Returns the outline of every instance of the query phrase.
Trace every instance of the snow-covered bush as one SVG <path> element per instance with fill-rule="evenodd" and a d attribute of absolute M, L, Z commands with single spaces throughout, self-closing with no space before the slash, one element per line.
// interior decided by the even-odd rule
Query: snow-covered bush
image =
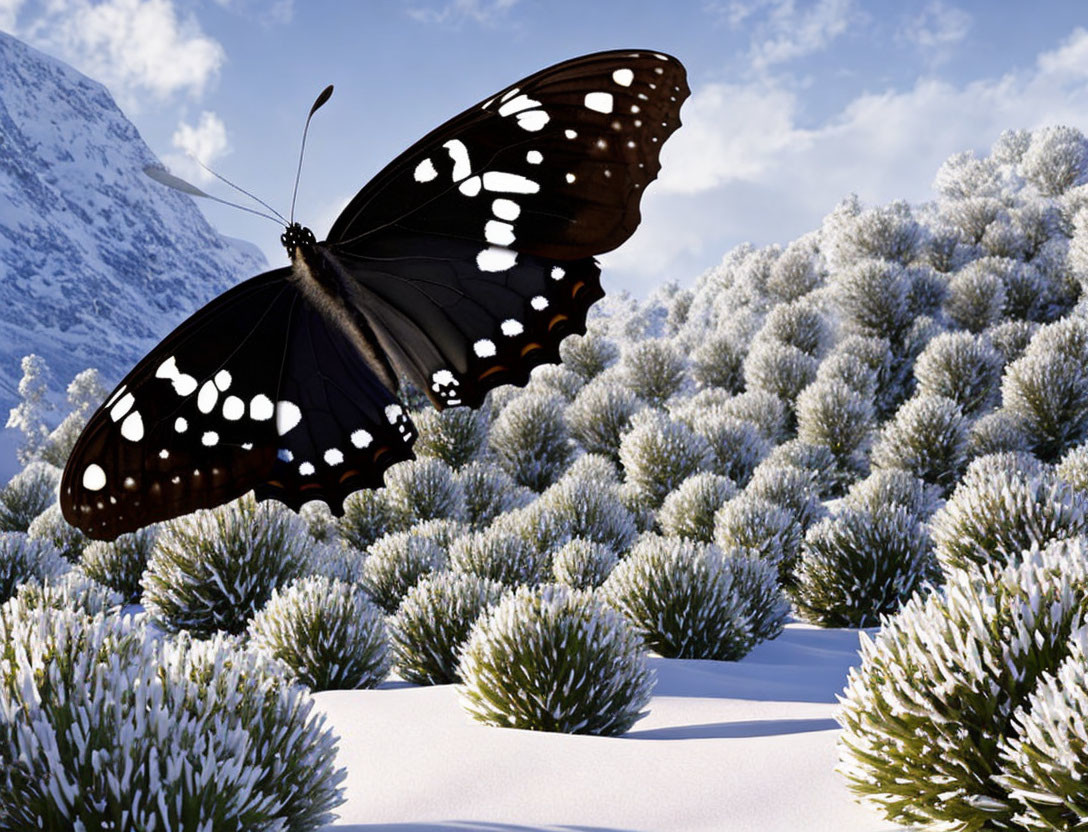
<path fill-rule="evenodd" d="M 1088 174 L 1088 144 L 1080 130 L 1065 125 L 1039 128 L 1031 133 L 1030 144 L 1021 161 L 1020 172 L 1046 196 L 1057 196 L 1070 188 L 1084 183 Z"/>
<path fill-rule="evenodd" d="M 759 640 L 752 625 L 752 604 L 742 595 L 742 586 L 750 591 L 752 586 L 735 582 L 727 558 L 716 546 L 678 538 L 666 538 L 649 535 L 642 539 L 614 569 L 601 590 L 608 602 L 621 611 L 649 648 L 667 658 L 737 660 L 746 655 Z M 748 558 L 749 564 L 763 568 L 759 598 L 766 598 L 768 588 L 776 589 L 777 575 L 772 567 Z M 781 606 L 781 600 L 776 592 L 771 594 L 776 607 Z"/>
<path fill-rule="evenodd" d="M 743 371 L 744 350 L 737 346 L 733 337 L 723 333 L 712 333 L 699 344 L 692 355 L 691 373 L 695 381 L 704 387 L 717 387 L 736 393 L 742 392 L 744 386 Z"/>
<path fill-rule="evenodd" d="M 626 551 L 637 535 L 636 520 L 620 500 L 615 488 L 604 482 L 595 481 L 589 478 L 566 475 L 540 498 L 541 508 L 549 513 L 565 527 L 569 535 L 581 537 L 606 546 L 617 552 Z"/>
<path fill-rule="evenodd" d="M 738 490 L 733 482 L 727 477 L 711 473 L 700 473 L 687 478 L 664 501 L 656 519 L 667 536 L 683 537 L 703 542 L 713 542 L 715 515 L 724 503 L 736 496 Z"/>
<path fill-rule="evenodd" d="M 818 494 L 823 497 L 840 495 L 847 482 L 854 479 L 855 474 L 842 470 L 839 466 L 837 458 L 826 445 L 810 443 L 796 437 L 775 447 L 759 464 L 753 474 L 757 474 L 761 468 L 774 468 L 789 467 L 801 469 L 809 473 Z"/>
<path fill-rule="evenodd" d="M 795 346 L 772 339 L 758 340 L 752 347 L 745 358 L 743 369 L 746 390 L 767 392 L 787 403 L 793 403 L 800 392 L 815 379 L 817 368 L 817 359 Z"/>
<path fill-rule="evenodd" d="M 929 343 L 915 362 L 914 369 L 918 394 L 946 397 L 956 402 L 964 414 L 971 415 L 984 412 L 997 402 L 999 385 L 1004 362 L 1002 355 L 984 338 L 965 332 L 941 333 Z"/>
<path fill-rule="evenodd" d="M 919 396 L 905 403 L 896 413 L 894 419 L 886 423 L 872 454 L 872 464 L 878 468 L 893 468 L 906 470 L 927 482 L 943 488 L 953 485 L 962 472 L 967 460 L 968 423 L 955 401 L 941 396 Z"/>
<path fill-rule="evenodd" d="M 764 438 L 773 444 L 783 441 L 786 437 L 789 414 L 785 403 L 775 395 L 765 391 L 753 390 L 734 396 L 719 407 L 720 415 L 749 421 L 757 426 Z"/>
<path fill-rule="evenodd" d="M 327 543 L 338 541 L 340 537 L 337 518 L 333 515 L 329 507 L 324 501 L 314 500 L 304 504 L 298 512 L 307 527 L 310 534 L 316 541 Z"/>
<path fill-rule="evenodd" d="M 832 277 L 831 284 L 833 297 L 841 317 L 842 323 L 847 332 L 864 336 L 883 338 L 893 345 L 902 344 L 914 319 L 907 301 L 911 281 L 901 266 L 886 260 L 867 259 L 857 261 Z"/>
<path fill-rule="evenodd" d="M 393 511 L 387 497 L 386 489 L 364 489 L 353 493 L 344 500 L 344 514 L 338 521 L 339 536 L 349 545 L 359 550 L 365 550 L 375 541 L 387 533 L 396 530 Z"/>
<path fill-rule="evenodd" d="M 298 680 L 314 691 L 375 687 L 389 672 L 391 662 L 385 622 L 381 611 L 367 596 L 359 586 L 328 578 L 315 576 L 297 580 L 282 590 L 274 590 L 269 601 L 250 621 L 247 633 L 250 645 L 273 655 L 287 667 Z"/>
<path fill-rule="evenodd" d="M 61 476 L 60 470 L 54 466 L 43 462 L 32 462 L 10 480 L 0 491 L 0 531 L 27 531 L 32 521 L 49 507 L 55 500 Z"/>
<path fill-rule="evenodd" d="M 82 531 L 65 520 L 58 503 L 53 503 L 30 523 L 27 532 L 30 537 L 48 541 L 68 560 L 73 563 L 78 562 L 84 549 L 90 541 Z"/>
<path fill-rule="evenodd" d="M 609 486 L 618 486 L 620 482 L 620 474 L 617 464 L 610 458 L 604 455 L 591 453 L 587 453 L 577 457 L 564 473 L 561 481 L 572 479 L 587 480 L 598 484 L 602 487 Z"/>
<path fill-rule="evenodd" d="M 304 574 L 308 551 L 316 545 L 298 515 L 274 501 L 256 502 L 250 495 L 212 510 L 202 510 L 163 524 L 143 578 L 143 605 L 159 626 L 171 633 L 186 629 L 199 636 L 210 636 L 220 629 L 233 634 L 242 634 L 253 614 L 267 603 L 273 590 Z"/>
<path fill-rule="evenodd" d="M 365 558 L 365 553 L 350 546 L 339 542 L 331 544 L 318 544 L 309 550 L 304 576 L 320 576 L 331 579 L 335 579 L 348 583 L 360 582 Z"/>
<path fill-rule="evenodd" d="M 1030 321 L 1016 320 L 1006 320 L 986 330 L 983 334 L 988 340 L 990 344 L 1001 356 L 1004 364 L 1008 364 L 1020 357 L 1028 346 L 1032 338 L 1039 328 L 1039 324 Z"/>
<path fill-rule="evenodd" d="M 412 448 L 419 457 L 440 459 L 455 471 L 480 456 L 486 447 L 489 423 L 489 414 L 486 408 L 478 409 L 455 407 L 440 411 L 428 407 L 412 413 L 411 418 L 419 434 Z"/>
<path fill-rule="evenodd" d="M 458 672 L 463 680 L 462 703 L 470 715 L 479 722 L 496 726 L 570 733 L 616 735 L 624 733 L 643 715 L 650 698 L 654 680 L 637 635 L 626 624 L 621 615 L 603 605 L 593 594 L 554 585 L 545 585 L 537 589 L 523 587 L 504 598 L 476 622 L 463 649 Z"/>
<path fill-rule="evenodd" d="M 460 651 L 474 623 L 484 611 L 499 601 L 505 591 L 504 585 L 470 573 L 452 571 L 428 574 L 409 590 L 397 611 L 389 620 L 389 629 L 395 666 L 399 675 L 407 681 L 424 685 L 446 684 L 460 681 L 457 669 Z"/>
<path fill-rule="evenodd" d="M 340 785 L 347 772 L 335 768 L 336 739 L 305 688 L 290 683 L 279 666 L 254 651 L 241 651 L 223 637 L 200 643 L 183 634 L 177 639 L 152 639 L 133 618 L 90 616 L 68 609 L 27 609 L 12 601 L 0 616 L 0 709 L 6 716 L 0 723 L 0 807 L 0 822 L 9 829 L 162 829 L 249 832 L 256 830 L 318 830 L 333 819 L 330 811 L 344 801 Z"/>
<path fill-rule="evenodd" d="M 533 496 L 530 490 L 518 484 L 501 468 L 493 463 L 485 461 L 472 461 L 456 472 L 455 479 L 464 496 L 465 513 L 464 518 L 473 528 L 484 528 L 498 516 L 511 510 L 528 504 Z"/>
<path fill-rule="evenodd" d="M 798 438 L 805 442 L 826 447 L 833 453 L 841 472 L 856 472 L 864 466 L 863 454 L 867 450 L 874 424 L 874 413 L 870 398 L 860 393 L 841 380 L 824 380 L 810 385 L 800 393 L 796 405 L 798 429 Z"/>
<path fill-rule="evenodd" d="M 807 294 L 822 283 L 824 276 L 819 260 L 818 248 L 812 234 L 791 242 L 772 265 L 765 286 L 766 291 L 772 298 L 785 302 L 793 301 Z"/>
<path fill-rule="evenodd" d="M 449 465 L 437 458 L 420 458 L 399 463 L 391 467 L 385 475 L 386 485 L 385 491 L 386 499 L 392 511 L 393 520 L 395 528 L 407 528 L 421 521 L 442 518 L 462 520 L 465 513 L 463 492 L 457 482 Z"/>
<path fill-rule="evenodd" d="M 1000 779 L 999 753 L 1017 733 L 1016 713 L 1048 673 L 1055 673 L 1070 651 L 1070 634 L 1084 624 L 1088 594 L 1088 544 L 1080 537 L 1027 553 L 1021 563 L 952 571 L 943 591 L 915 595 L 895 617 L 888 619 L 874 641 L 862 634 L 861 664 L 850 671 L 838 718 L 843 728 L 839 745 L 840 768 L 855 793 L 893 822 L 930 828 L 995 829 L 1021 828 L 1011 820 L 1020 808 Z"/>
<path fill-rule="evenodd" d="M 586 382 L 580 375 L 561 365 L 545 364 L 533 368 L 530 382 L 526 389 L 530 392 L 545 394 L 558 395 L 568 403 L 574 399 Z"/>
<path fill-rule="evenodd" d="M 575 537 L 554 552 L 552 563 L 553 576 L 555 581 L 570 588 L 590 590 L 600 586 L 611 573 L 618 561 L 618 557 L 613 549 L 582 537 Z"/>
<path fill-rule="evenodd" d="M 917 590 L 940 578 L 930 538 L 917 516 L 901 505 L 889 505 L 874 510 L 848 509 L 813 526 L 806 535 L 790 594 L 800 616 L 813 623 L 829 627 L 870 627 L 879 624 L 882 616 L 892 614 Z"/>
<path fill-rule="evenodd" d="M 625 474 L 626 481 L 634 484 L 645 496 L 652 507 L 659 506 L 670 491 L 674 490 L 687 477 L 708 468 L 711 456 L 707 442 L 685 425 L 656 411 L 645 411 L 636 418 L 632 427 L 622 438 L 619 455 Z"/>
<path fill-rule="evenodd" d="M 121 594 L 89 577 L 77 567 L 72 568 L 60 575 L 39 580 L 31 580 L 19 586 L 15 596 L 19 605 L 27 609 L 37 609 L 47 607 L 55 609 L 79 610 L 89 615 L 119 611 L 124 599 Z"/>
<path fill-rule="evenodd" d="M 527 506 L 510 512 L 497 518 L 486 531 L 513 535 L 519 539 L 522 546 L 534 552 L 534 560 L 543 564 L 547 559 L 547 553 L 553 551 L 571 538 L 571 531 L 566 522 L 570 518 L 550 510 L 544 501 L 539 498 Z M 616 492 L 625 508 L 631 509 L 623 499 L 623 486 Z"/>
<path fill-rule="evenodd" d="M 96 581 L 119 592 L 128 604 L 138 602 L 142 591 L 141 580 L 154 548 L 158 535 L 158 526 L 150 526 L 128 534 L 122 535 L 110 542 L 92 540 L 83 551 L 79 564 L 83 572 Z"/>
<path fill-rule="evenodd" d="M 498 463 L 518 483 L 538 492 L 543 490 L 555 481 L 569 462 L 572 454 L 572 447 L 568 439 L 569 432 L 564 419 L 564 400 L 554 395 L 525 393 L 507 405 L 493 422 L 489 438 L 490 446 Z"/>
<path fill-rule="evenodd" d="M 539 548 L 514 531 L 502 526 L 493 526 L 485 530 L 471 533 L 456 540 L 450 547 L 449 562 L 453 570 L 472 574 L 510 586 L 525 584 L 534 585 L 546 580 L 550 566 L 548 552 Z"/>
<path fill-rule="evenodd" d="M 360 582 L 375 603 L 387 613 L 395 612 L 405 595 L 425 574 L 444 569 L 447 562 L 447 552 L 433 539 L 408 532 L 394 532 L 381 538 L 370 547 L 363 565 Z"/>
<path fill-rule="evenodd" d="M 29 538 L 25 533 L 12 531 L 0 533 L 0 604 L 14 595 L 19 586 L 30 581 L 43 581 L 61 576 L 72 567 L 48 541 Z"/>
<path fill-rule="evenodd" d="M 755 468 L 771 451 L 771 444 L 757 424 L 747 419 L 743 419 L 714 408 L 703 414 L 698 414 L 691 420 L 693 431 L 705 440 L 710 449 L 711 457 L 709 467 L 714 473 L 727 477 L 739 485 L 746 484 Z"/>
<path fill-rule="evenodd" d="M 970 427 L 968 439 L 968 453 L 971 458 L 976 458 L 990 454 L 1008 452 L 1029 452 L 1032 445 L 1024 419 L 1003 408 L 998 408 L 976 420 Z"/>
<path fill-rule="evenodd" d="M 742 493 L 724 504 L 715 516 L 714 542 L 723 550 L 728 551 L 735 548 L 745 549 L 774 567 L 783 582 L 791 582 L 793 567 L 800 550 L 803 534 L 800 525 L 788 510 L 767 500 Z"/>
<path fill-rule="evenodd" d="M 585 386 L 565 412 L 571 434 L 586 451 L 618 460 L 621 436 L 629 429 L 632 417 L 645 406 L 632 390 L 609 379 L 601 378 Z"/>
<path fill-rule="evenodd" d="M 941 504 L 940 489 L 923 481 L 907 471 L 889 468 L 875 470 L 867 477 L 851 486 L 843 502 L 847 507 L 858 510 L 875 512 L 884 507 L 901 506 L 921 520 L 927 520 Z"/>
<path fill-rule="evenodd" d="M 1088 444 L 1082 444 L 1068 451 L 1054 468 L 1056 474 L 1080 493 L 1088 495 Z"/>
<path fill-rule="evenodd" d="M 820 499 L 816 490 L 814 473 L 808 470 L 791 466 L 776 466 L 760 465 L 755 471 L 744 492 L 749 497 L 768 501 L 786 509 L 803 531 L 827 513 Z"/>
<path fill-rule="evenodd" d="M 940 562 L 946 572 L 989 563 L 1003 564 L 1017 561 L 1025 549 L 1044 546 L 1052 540 L 1074 537 L 1088 532 L 1088 495 L 1078 492 L 1049 468 L 1026 472 L 1015 464 L 1015 456 L 1003 454 L 977 459 L 945 505 L 933 516 L 931 528 Z M 990 462 L 985 469 L 976 467 Z"/>
<path fill-rule="evenodd" d="M 997 274 L 975 260 L 953 275 L 949 285 L 943 308 L 946 315 L 954 324 L 973 333 L 979 333 L 1000 321 L 1006 304 L 1006 293 L 1005 284 Z"/>
<path fill-rule="evenodd" d="M 862 208 L 857 196 L 852 194 L 841 202 L 823 222 L 824 239 L 827 257 L 833 269 L 838 269 L 865 258 L 872 258 L 904 264 L 911 261 L 920 241 L 922 229 L 914 218 L 911 207 L 904 201 L 896 201 L 887 205 Z"/>
<path fill-rule="evenodd" d="M 588 330 L 585 335 L 570 335 L 560 343 L 560 354 L 562 365 L 583 378 L 587 382 L 593 379 L 614 363 L 619 357 L 620 351 L 614 340 Z"/>
<path fill-rule="evenodd" d="M 762 327 L 756 336 L 756 343 L 768 340 L 790 345 L 815 358 L 821 357 L 826 351 L 831 341 L 831 327 L 823 313 L 808 299 L 799 301 L 778 304 L 769 311 Z"/>
<path fill-rule="evenodd" d="M 645 401 L 660 405 L 681 389 L 686 379 L 686 360 L 670 340 L 658 338 L 631 343 L 624 349 L 620 364 L 625 385 Z"/>

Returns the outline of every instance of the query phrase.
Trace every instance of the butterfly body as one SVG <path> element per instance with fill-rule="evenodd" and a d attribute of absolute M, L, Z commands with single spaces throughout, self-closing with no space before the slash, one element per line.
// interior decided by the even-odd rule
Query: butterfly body
<path fill-rule="evenodd" d="M 182 324 L 135 367 L 91 419 L 72 451 L 61 484 L 61 508 L 68 521 L 101 540 L 254 491 L 259 499 L 274 498 L 294 508 L 316 498 L 340 515 L 344 498 L 357 489 L 380 486 L 388 466 L 411 457 L 415 430 L 396 394 L 400 377 L 426 393 L 435 407 L 480 406 L 489 390 L 502 384 L 525 384 L 535 365 L 559 362 L 559 344 L 567 334 L 584 332 L 588 309 L 603 296 L 596 256 L 623 243 L 638 225 L 641 194 L 658 173 L 660 146 L 679 126 L 679 109 L 688 92 L 681 63 L 652 51 L 622 50 L 583 56 L 540 71 L 458 115 L 409 148 L 368 183 L 345 208 L 322 243 L 303 225 L 292 222 L 280 237 L 292 264 L 252 278 L 214 300 Z"/>

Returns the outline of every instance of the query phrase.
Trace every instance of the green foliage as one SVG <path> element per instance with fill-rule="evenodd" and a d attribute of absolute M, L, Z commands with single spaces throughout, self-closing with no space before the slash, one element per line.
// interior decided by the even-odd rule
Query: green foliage
<path fill-rule="evenodd" d="M 409 590 L 397 611 L 388 622 L 394 660 L 399 675 L 406 680 L 421 685 L 449 684 L 461 681 L 457 668 L 460 651 L 472 627 L 481 614 L 500 600 L 505 591 L 504 585 L 470 573 L 453 571 L 428 574 Z"/>
<path fill-rule="evenodd" d="M 553 575 L 556 582 L 572 589 L 592 590 L 604 583 L 618 561 L 615 551 L 608 547 L 582 537 L 574 537 L 554 552 L 552 564 Z"/>
<path fill-rule="evenodd" d="M 79 564 L 81 569 L 87 576 L 119 593 L 127 603 L 134 603 L 138 601 L 142 592 L 142 576 L 148 564 L 158 536 L 158 527 L 150 526 L 132 533 L 123 535 L 111 542 L 91 541 L 83 551 Z"/>
<path fill-rule="evenodd" d="M 743 369 L 746 389 L 750 391 L 761 391 L 772 394 L 784 402 L 792 404 L 801 391 L 815 380 L 817 368 L 817 359 L 795 346 L 772 339 L 762 339 L 753 344 L 745 359 Z"/>
<path fill-rule="evenodd" d="M 844 471 L 856 471 L 864 466 L 862 456 L 868 448 L 874 424 L 874 412 L 870 400 L 839 379 L 815 382 L 802 391 L 797 401 L 798 438 L 813 445 L 822 445 L 828 448 L 834 456 L 838 467 Z"/>
<path fill-rule="evenodd" d="M 620 458 L 627 482 L 633 483 L 645 497 L 650 506 L 659 507 L 666 496 L 685 479 L 695 473 L 708 468 L 711 456 L 707 442 L 682 423 L 675 421 L 656 411 L 646 411 L 637 418 L 630 431 L 623 436 L 620 447 Z"/>
<path fill-rule="evenodd" d="M 560 397 L 526 393 L 508 404 L 493 422 L 489 442 L 498 464 L 518 483 L 538 492 L 542 491 L 555 481 L 569 462 L 573 451 L 564 417 L 564 403 Z"/>
<path fill-rule="evenodd" d="M 399 463 L 391 467 L 386 474 L 386 498 L 390 507 L 395 528 L 407 528 L 421 521 L 441 518 L 462 519 L 465 513 L 463 493 L 449 465 L 437 458 L 420 458 Z"/>
<path fill-rule="evenodd" d="M 903 343 L 913 321 L 913 316 L 907 301 L 911 283 L 909 276 L 900 266 L 886 260 L 868 259 L 855 262 L 833 277 L 831 284 L 834 299 L 844 326 L 849 333 L 886 339 L 893 347 Z"/>
<path fill-rule="evenodd" d="M 905 403 L 885 426 L 872 454 L 872 464 L 878 468 L 894 468 L 906 470 L 927 482 L 946 489 L 952 486 L 962 473 L 967 461 L 968 423 L 957 404 L 950 399 L 938 396 L 919 396 Z"/>
<path fill-rule="evenodd" d="M 771 445 L 760 428 L 755 422 L 732 415 L 720 408 L 712 408 L 705 412 L 695 414 L 690 420 L 693 431 L 707 442 L 712 456 L 708 466 L 713 472 L 729 478 L 739 485 L 745 485 L 755 469 L 771 450 Z"/>
<path fill-rule="evenodd" d="M 800 525 L 788 510 L 765 499 L 742 493 L 722 506 L 715 516 L 714 542 L 723 550 L 743 549 L 774 567 L 783 583 L 789 583 L 792 579 L 792 570 L 800 550 L 803 534 Z"/>
<path fill-rule="evenodd" d="M 433 539 L 408 532 L 393 532 L 376 541 L 370 548 L 363 565 L 360 582 L 377 605 L 387 613 L 395 612 L 407 592 L 426 574 L 446 568 L 447 556 L 445 550 Z"/>
<path fill-rule="evenodd" d="M 803 531 L 827 513 L 819 498 L 815 483 L 815 474 L 808 470 L 791 466 L 776 466 L 761 465 L 757 469 L 745 489 L 745 495 L 752 498 L 765 500 L 784 508 Z"/>
<path fill-rule="evenodd" d="M 925 482 L 903 469 L 876 469 L 867 478 L 860 480 L 850 487 L 844 502 L 847 507 L 862 511 L 875 512 L 883 508 L 901 506 L 914 516 L 924 521 L 928 519 L 941 504 L 940 489 Z"/>
<path fill-rule="evenodd" d="M 516 508 L 527 505 L 534 497 L 530 490 L 518 484 L 501 468 L 492 462 L 475 461 L 466 465 L 456 473 L 455 478 L 464 495 L 465 509 L 465 520 L 473 527 L 478 529 L 485 528 L 497 517 Z"/>
<path fill-rule="evenodd" d="M 535 547 L 524 535 L 500 526 L 493 526 L 486 530 L 468 534 L 455 541 L 450 548 L 449 561 L 452 569 L 472 574 L 510 586 L 525 584 L 534 585 L 546 580 L 550 566 L 547 551 Z"/>
<path fill-rule="evenodd" d="M 69 524 L 62 515 L 59 504 L 53 503 L 30 523 L 27 532 L 31 538 L 42 539 L 51 543 L 70 563 L 78 563 L 84 548 L 91 542 L 81 530 Z"/>
<path fill-rule="evenodd" d="M 20 585 L 15 596 L 21 608 L 30 609 L 51 608 L 61 610 L 79 610 L 88 615 L 118 611 L 124 600 L 119 593 L 92 579 L 76 567 L 58 575 L 47 577 L 41 580 L 34 579 Z"/>
<path fill-rule="evenodd" d="M 387 533 L 395 530 L 394 512 L 389 502 L 386 489 L 364 489 L 349 495 L 344 502 L 344 515 L 338 521 L 339 536 L 349 545 L 359 550 L 366 550 L 375 541 Z"/>
<path fill-rule="evenodd" d="M 917 380 L 917 390 L 920 395 L 942 396 L 955 401 L 966 415 L 982 414 L 996 403 L 1004 361 L 1002 355 L 984 338 L 965 332 L 941 333 L 929 343 L 915 362 L 914 373 Z"/>
<path fill-rule="evenodd" d="M 563 365 L 589 382 L 599 375 L 619 358 L 620 350 L 613 340 L 590 331 L 583 335 L 570 335 L 560 343 L 560 355 Z"/>
<path fill-rule="evenodd" d="M 983 416 L 971 424 L 968 439 L 968 453 L 972 459 L 990 454 L 1008 452 L 1030 452 L 1032 445 L 1025 418 L 1003 408 L 998 408 Z"/>
<path fill-rule="evenodd" d="M 856 472 L 847 471 L 840 468 L 838 459 L 826 445 L 811 443 L 796 437 L 775 447 L 759 464 L 753 474 L 765 467 L 770 468 L 792 467 L 808 472 L 819 495 L 825 497 L 840 495 L 848 482 L 855 478 Z"/>
<path fill-rule="evenodd" d="M 619 614 L 602 605 L 593 594 L 547 584 L 537 589 L 523 587 L 505 597 L 477 621 L 462 652 L 459 671 L 463 680 L 462 703 L 471 716 L 483 724 L 533 730 L 612 736 L 622 734 L 643 716 L 654 683 L 637 635 L 631 631 Z"/>
<path fill-rule="evenodd" d="M 879 624 L 882 616 L 895 613 L 914 592 L 939 579 L 931 539 L 917 516 L 901 505 L 889 505 L 873 510 L 850 508 L 813 526 L 807 533 L 790 592 L 798 613 L 806 620 L 824 627 L 870 627 Z"/>
<path fill-rule="evenodd" d="M 584 386 L 566 412 L 566 418 L 572 435 L 587 452 L 602 455 L 618 461 L 621 437 L 630 427 L 632 417 L 646 406 L 632 390 L 606 378 L 602 378 Z"/>
<path fill-rule="evenodd" d="M 629 510 L 623 505 L 614 486 L 590 478 L 567 475 L 540 497 L 540 508 L 550 513 L 565 529 L 569 536 L 583 537 L 594 542 L 604 545 L 617 552 L 626 551 L 637 535 L 636 521 Z"/>
<path fill-rule="evenodd" d="M 314 576 L 297 580 L 282 590 L 274 590 L 269 601 L 250 621 L 247 634 L 251 646 L 269 653 L 284 664 L 300 682 L 315 691 L 374 687 L 386 678 L 391 664 L 385 623 L 381 610 L 375 606 L 359 586 L 334 579 Z"/>
<path fill-rule="evenodd" d="M 440 411 L 428 407 L 412 414 L 411 418 L 418 432 L 418 437 L 412 449 L 419 457 L 439 459 L 455 471 L 479 457 L 486 448 L 489 424 L 489 414 L 487 408 L 475 410 L 464 407 L 455 407 Z"/>
<path fill-rule="evenodd" d="M 667 496 L 658 514 L 657 520 L 666 536 L 682 537 L 702 542 L 713 542 L 715 515 L 723 504 L 737 495 L 737 487 L 728 477 L 704 472 L 689 477 Z"/>
<path fill-rule="evenodd" d="M 655 405 L 660 405 L 680 390 L 686 380 L 686 359 L 668 339 L 648 339 L 629 344 L 624 350 L 621 361 L 624 382 L 637 396 Z"/>
<path fill-rule="evenodd" d="M 267 603 L 273 590 L 303 575 L 308 552 L 315 544 L 298 515 L 272 500 L 258 504 L 250 495 L 212 510 L 203 510 L 163 524 L 142 580 L 144 606 L 159 626 L 171 633 L 185 629 L 198 636 L 210 636 L 221 630 L 235 635 L 243 632 L 253 614 Z"/>
<path fill-rule="evenodd" d="M 0 604 L 12 597 L 19 586 L 30 581 L 44 581 L 61 576 L 70 569 L 70 564 L 60 555 L 52 544 L 45 540 L 29 538 L 24 532 L 0 532 Z"/>
<path fill-rule="evenodd" d="M 25 532 L 35 518 L 44 512 L 55 500 L 62 472 L 53 465 L 42 462 L 32 462 L 11 479 L 0 491 L 0 532 L 13 531 Z"/>
<path fill-rule="evenodd" d="M 692 356 L 691 374 L 694 379 L 700 386 L 712 388 L 721 388 L 734 393 L 742 392 L 744 384 L 742 368 L 746 351 L 737 346 L 732 336 L 722 333 L 714 333 L 705 338 L 696 348 Z"/>

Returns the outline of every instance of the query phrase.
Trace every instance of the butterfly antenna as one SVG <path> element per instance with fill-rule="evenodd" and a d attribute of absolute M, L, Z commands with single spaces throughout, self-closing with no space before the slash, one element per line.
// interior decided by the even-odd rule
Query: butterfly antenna
<path fill-rule="evenodd" d="M 318 95 L 311 108 L 307 117 L 303 132 L 296 175 L 293 192 L 291 207 L 289 224 L 293 224 L 294 211 L 299 184 L 308 128 L 311 120 L 315 112 L 328 101 L 333 92 L 333 85 L 329 85 Z"/>
<path fill-rule="evenodd" d="M 163 185 L 195 197 L 203 198 L 239 209 L 252 214 L 268 219 L 280 227 L 283 223 L 283 217 L 276 217 L 240 204 L 219 198 L 203 191 L 185 180 L 170 173 L 163 168 L 151 165 L 147 165 L 142 169 L 146 175 Z"/>
<path fill-rule="evenodd" d="M 263 200 L 232 182 L 209 167 L 200 160 L 194 156 L 190 156 L 200 167 L 221 181 L 243 194 L 249 197 L 270 211 L 284 224 L 290 224 L 282 216 L 282 215 Z"/>

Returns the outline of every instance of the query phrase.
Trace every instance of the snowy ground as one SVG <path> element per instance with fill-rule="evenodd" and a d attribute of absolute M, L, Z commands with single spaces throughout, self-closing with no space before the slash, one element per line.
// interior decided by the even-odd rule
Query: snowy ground
<path fill-rule="evenodd" d="M 776 641 L 762 645 L 739 663 L 651 658 L 659 679 L 648 715 L 620 739 L 565 735 L 483 727 L 472 722 L 461 709 L 453 686 L 424 688 L 391 681 L 375 691 L 329 691 L 316 696 L 341 738 L 339 763 L 347 767 L 346 802 L 330 832 L 421 832 L 425 830 L 485 830 L 489 832 L 630 832 L 705 830 L 720 832 L 889 832 L 901 829 L 853 802 L 840 776 L 835 774 L 837 725 L 832 718 L 849 667 L 856 662 L 857 630 L 825 630 L 792 623 Z"/>

